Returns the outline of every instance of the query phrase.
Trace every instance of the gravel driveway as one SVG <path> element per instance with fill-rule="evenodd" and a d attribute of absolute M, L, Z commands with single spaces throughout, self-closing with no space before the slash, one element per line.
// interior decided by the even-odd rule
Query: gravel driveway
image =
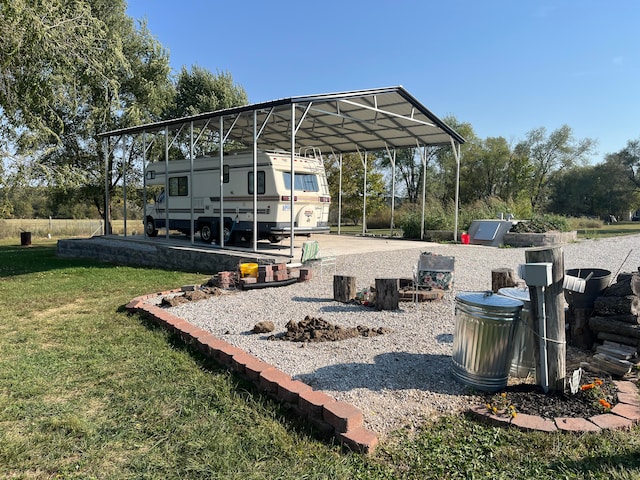
<path fill-rule="evenodd" d="M 171 308 L 172 313 L 239 347 L 313 387 L 363 409 L 366 427 L 382 434 L 400 428 L 413 428 L 434 417 L 465 410 L 474 399 L 451 375 L 451 358 L 453 341 L 455 294 L 460 291 L 482 291 L 491 289 L 491 269 L 503 267 L 515 268 L 525 261 L 525 248 L 499 248 L 469 245 L 450 245 L 375 239 L 381 246 L 376 248 L 364 238 L 353 239 L 332 236 L 324 241 L 340 247 L 335 273 L 356 276 L 358 289 L 374 284 L 377 277 L 410 277 L 421 251 L 455 256 L 455 287 L 442 300 L 418 304 L 403 301 L 397 311 L 380 311 L 359 305 L 343 304 L 333 301 L 332 271 L 320 277 L 318 269 L 311 281 L 284 287 L 254 290 L 212 298 Z M 616 272 L 630 252 L 621 271 L 635 271 L 640 265 L 640 234 L 609 239 L 581 241 L 563 246 L 565 268 L 603 268 Z M 276 327 L 275 333 L 286 332 L 285 325 L 289 320 L 301 320 L 308 315 L 345 327 L 365 326 L 390 328 L 392 333 L 374 337 L 322 343 L 299 343 L 267 340 L 268 335 L 250 333 L 258 321 L 272 321 Z M 345 247 L 350 240 L 356 242 L 355 247 Z"/>

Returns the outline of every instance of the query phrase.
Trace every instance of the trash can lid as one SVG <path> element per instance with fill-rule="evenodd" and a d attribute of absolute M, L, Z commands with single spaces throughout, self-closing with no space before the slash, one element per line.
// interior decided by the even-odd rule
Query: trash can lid
<path fill-rule="evenodd" d="M 530 293 L 528 288 L 509 287 L 505 287 L 498 290 L 498 294 L 507 297 L 514 299 L 520 300 L 524 302 L 530 302 Z"/>
<path fill-rule="evenodd" d="M 461 292 L 456 295 L 456 301 L 460 301 L 467 304 L 483 307 L 490 307 L 500 309 L 516 309 L 524 306 L 523 302 L 517 299 L 495 294 L 490 291 L 485 292 Z"/>

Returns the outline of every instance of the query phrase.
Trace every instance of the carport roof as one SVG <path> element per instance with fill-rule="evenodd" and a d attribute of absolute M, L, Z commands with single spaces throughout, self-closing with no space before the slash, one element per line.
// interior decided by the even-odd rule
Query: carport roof
<path fill-rule="evenodd" d="M 331 152 L 341 153 L 382 150 L 386 148 L 414 147 L 418 145 L 451 145 L 452 141 L 459 144 L 464 143 L 464 139 L 424 106 L 402 86 L 293 97 L 227 109 L 101 133 L 100 137 L 108 137 L 146 133 L 161 133 L 165 128 L 176 129 L 191 122 L 197 127 L 219 128 L 219 118 L 223 118 L 225 133 L 228 139 L 251 145 L 256 131 L 259 146 L 264 149 L 291 150 L 291 136 L 292 112 L 295 112 L 295 146 L 301 149 L 315 147 L 326 153 Z M 256 115 L 256 129 L 254 130 L 254 111 Z"/>

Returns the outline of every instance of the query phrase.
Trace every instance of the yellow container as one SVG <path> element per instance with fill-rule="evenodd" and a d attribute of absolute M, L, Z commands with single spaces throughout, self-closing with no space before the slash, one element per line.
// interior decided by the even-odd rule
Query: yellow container
<path fill-rule="evenodd" d="M 257 278 L 258 274 L 258 264 L 256 263 L 241 263 L 240 265 L 240 269 L 241 277 L 253 277 Z"/>

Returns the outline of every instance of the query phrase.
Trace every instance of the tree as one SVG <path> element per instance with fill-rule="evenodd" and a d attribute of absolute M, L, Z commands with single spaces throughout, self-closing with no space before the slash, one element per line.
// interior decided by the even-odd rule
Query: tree
<path fill-rule="evenodd" d="M 359 154 L 343 154 L 342 172 L 342 219 L 349 219 L 355 226 L 362 220 L 363 209 L 364 175 L 364 167 L 363 162 Z M 375 170 L 375 163 L 372 158 L 367 161 L 367 215 L 374 215 L 385 203 L 385 188 L 383 175 Z M 337 207 L 339 203 L 340 185 L 340 166 L 338 157 L 331 155 L 324 158 L 325 167 L 332 203 L 332 217 L 337 219 Z"/>
<path fill-rule="evenodd" d="M 629 179 L 635 187 L 635 188 L 640 190 L 640 139 L 628 141 L 626 147 L 620 151 L 606 156 L 606 162 L 618 164 L 623 171 L 624 169 L 623 176 Z"/>
<path fill-rule="evenodd" d="M 527 189 L 532 209 L 538 211 L 544 208 L 548 200 L 550 192 L 550 183 L 558 172 L 576 165 L 585 163 L 595 147 L 595 141 L 587 138 L 579 140 L 574 139 L 571 128 L 565 125 L 548 135 L 544 127 L 532 130 L 527 133 L 525 140 L 517 144 L 515 148 L 515 155 L 522 161 L 530 163 L 531 173 Z"/>
<path fill-rule="evenodd" d="M 123 63 L 125 59 L 114 43 L 110 42 L 104 23 L 92 13 L 92 4 L 82 0 L 54 0 L 35 2 L 24 0 L 3 0 L 0 4 L 0 61 L 0 105 L 3 117 L 13 127 L 26 128 L 43 136 L 50 136 L 54 144 L 64 128 L 64 119 L 59 116 L 60 107 L 69 110 L 77 107 L 78 90 L 82 88 L 83 79 L 91 77 L 99 78 L 105 89 L 111 90 L 115 88 L 114 79 L 106 73 L 111 62 Z"/>

